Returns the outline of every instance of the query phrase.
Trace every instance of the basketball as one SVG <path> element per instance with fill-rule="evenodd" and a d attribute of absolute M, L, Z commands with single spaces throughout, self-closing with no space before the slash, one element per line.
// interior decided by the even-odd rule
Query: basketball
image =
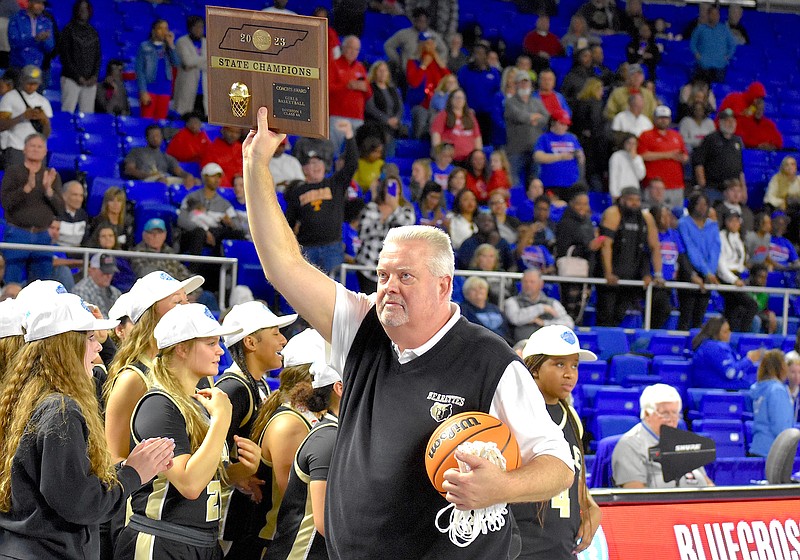
<path fill-rule="evenodd" d="M 459 469 L 458 463 L 454 455 L 458 446 L 465 442 L 494 442 L 506 460 L 506 471 L 514 470 L 520 466 L 520 454 L 518 444 L 510 429 L 500 420 L 488 414 L 480 412 L 464 412 L 445 420 L 434 432 L 429 439 L 426 449 L 425 463 L 428 476 L 433 486 L 443 495 L 447 494 L 442 488 L 444 473 L 451 468 Z"/>

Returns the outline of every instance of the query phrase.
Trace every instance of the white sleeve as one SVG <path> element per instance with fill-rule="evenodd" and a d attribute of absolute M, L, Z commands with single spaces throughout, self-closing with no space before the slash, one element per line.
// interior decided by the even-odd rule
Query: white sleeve
<path fill-rule="evenodd" d="M 637 155 L 633 160 L 633 165 L 636 176 L 639 181 L 643 180 L 646 174 L 646 169 L 644 161 L 641 155 Z"/>
<path fill-rule="evenodd" d="M 49 101 L 46 97 L 42 97 L 41 103 L 42 105 L 42 109 L 45 114 L 48 118 L 52 118 L 54 113 L 53 112 L 52 107 Z"/>
<path fill-rule="evenodd" d="M 620 196 L 621 188 L 621 177 L 622 171 L 619 152 L 614 152 L 609 161 L 609 194 L 615 198 Z"/>
<path fill-rule="evenodd" d="M 345 375 L 344 368 L 348 353 L 362 321 L 374 303 L 373 297 L 347 290 L 342 284 L 336 282 L 336 291 L 331 340 L 331 350 L 330 357 L 328 362 L 330 366 L 341 374 L 344 379 Z"/>
<path fill-rule="evenodd" d="M 552 420 L 547 412 L 544 400 L 530 373 L 521 362 L 513 361 L 506 369 L 496 389 L 489 413 L 501 420 L 509 426 L 517 439 L 520 449 L 522 463 L 527 464 L 540 455 L 552 455 L 563 461 L 574 472 L 574 460 L 562 431 Z"/>
<path fill-rule="evenodd" d="M 613 119 L 611 127 L 612 131 L 621 131 L 623 130 L 623 126 L 622 119 L 623 113 L 619 113 Z"/>

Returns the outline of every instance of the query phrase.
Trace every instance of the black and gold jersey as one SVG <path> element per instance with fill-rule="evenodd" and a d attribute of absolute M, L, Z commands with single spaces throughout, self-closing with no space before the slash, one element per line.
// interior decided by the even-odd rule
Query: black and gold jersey
<path fill-rule="evenodd" d="M 328 560 L 324 537 L 317 532 L 315 528 L 310 488 L 312 481 L 327 481 L 329 469 L 335 443 L 338 424 L 338 419 L 331 414 L 326 414 L 324 418 L 313 428 L 298 449 L 290 475 L 289 482 L 278 513 L 278 523 L 276 533 L 267 551 L 266 560 Z"/>

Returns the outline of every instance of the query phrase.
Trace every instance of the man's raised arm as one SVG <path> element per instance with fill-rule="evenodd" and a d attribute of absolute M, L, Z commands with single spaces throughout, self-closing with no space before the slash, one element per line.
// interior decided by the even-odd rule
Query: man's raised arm
<path fill-rule="evenodd" d="M 263 107 L 258 110 L 258 132 L 251 130 L 243 144 L 243 170 L 247 212 L 253 240 L 263 269 L 267 278 L 301 316 L 309 322 L 326 340 L 330 341 L 335 300 L 335 282 L 308 263 L 301 254 L 300 247 L 282 212 L 276 196 L 273 179 L 268 167 L 275 150 L 286 135 L 274 133 L 268 129 L 268 110 Z"/>

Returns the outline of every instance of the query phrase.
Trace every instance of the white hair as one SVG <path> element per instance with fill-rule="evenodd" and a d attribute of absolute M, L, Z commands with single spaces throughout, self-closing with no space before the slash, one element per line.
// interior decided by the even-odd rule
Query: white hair
<path fill-rule="evenodd" d="M 655 413 L 658 404 L 663 403 L 670 403 L 677 402 L 682 409 L 682 399 L 679 392 L 671 386 L 663 383 L 659 383 L 646 387 L 643 391 L 640 397 L 640 418 L 643 419 L 648 415 Z"/>
<path fill-rule="evenodd" d="M 483 288 L 488 290 L 489 286 L 487 281 L 483 278 L 478 276 L 470 276 L 464 283 L 462 289 L 462 293 L 466 296 L 467 293 L 476 288 Z"/>
<path fill-rule="evenodd" d="M 431 226 L 417 225 L 403 226 L 390 229 L 384 240 L 384 248 L 388 243 L 400 244 L 404 242 L 419 241 L 423 242 L 429 247 L 429 253 L 426 264 L 430 273 L 437 278 L 448 276 L 452 279 L 455 271 L 454 254 L 449 236 L 442 230 Z"/>

